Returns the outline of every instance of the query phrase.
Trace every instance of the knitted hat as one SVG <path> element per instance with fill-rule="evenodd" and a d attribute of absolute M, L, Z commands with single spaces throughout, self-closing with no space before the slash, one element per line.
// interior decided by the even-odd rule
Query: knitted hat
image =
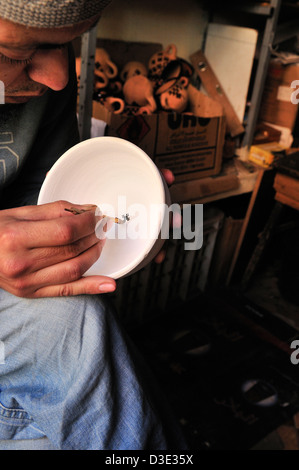
<path fill-rule="evenodd" d="M 0 18 L 31 27 L 46 28 L 68 26 L 88 19 L 99 13 L 109 4 L 111 0 L 0 0 Z"/>

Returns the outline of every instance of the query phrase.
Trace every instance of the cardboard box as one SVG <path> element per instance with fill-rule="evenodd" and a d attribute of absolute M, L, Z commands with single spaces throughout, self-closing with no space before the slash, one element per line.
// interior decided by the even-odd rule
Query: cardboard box
<path fill-rule="evenodd" d="M 292 82 L 299 79 L 299 64 L 293 64 L 283 65 L 277 60 L 272 60 L 270 63 L 261 104 L 259 119 L 267 122 L 293 130 L 295 123 L 298 110 L 298 104 L 293 103 L 291 99 L 292 93 L 294 93 L 295 89 L 291 87 Z"/>
<path fill-rule="evenodd" d="M 129 116 L 113 115 L 109 121 L 106 134 L 110 136 L 116 136 L 129 140 L 144 150 L 153 160 L 159 168 L 168 168 L 174 173 L 176 182 L 199 178 L 218 174 L 221 170 L 224 133 L 224 120 L 222 116 L 207 118 L 198 117 L 194 115 L 170 113 L 159 113 L 150 115 Z"/>
<path fill-rule="evenodd" d="M 188 85 L 189 103 L 188 112 L 181 114 L 176 113 L 158 112 L 151 115 L 140 115 L 130 116 L 123 114 L 114 114 L 108 111 L 104 106 L 97 102 L 93 101 L 93 117 L 107 123 L 106 135 L 119 137 L 129 140 L 145 151 L 153 160 L 159 168 L 167 168 L 173 171 L 176 181 L 185 181 L 219 174 L 221 169 L 225 130 L 225 125 L 222 106 L 214 100 L 200 92 L 194 86 Z M 147 63 L 148 58 L 152 55 L 153 51 L 162 50 L 162 45 L 159 49 L 157 44 L 145 43 L 127 43 L 123 41 L 110 41 L 106 40 L 99 45 L 106 48 L 111 58 L 121 70 L 122 66 L 130 60 L 138 60 Z"/>
<path fill-rule="evenodd" d="M 221 169 L 225 129 L 225 119 L 218 104 L 198 91 L 193 86 L 189 85 L 189 94 L 192 113 L 182 113 L 184 114 L 161 112 L 150 115 L 129 116 L 109 113 L 100 103 L 94 103 L 94 117 L 107 121 L 106 135 L 119 137 L 131 141 L 145 151 L 153 160 L 159 168 L 168 168 L 174 173 L 176 182 L 196 179 L 219 174 Z"/>

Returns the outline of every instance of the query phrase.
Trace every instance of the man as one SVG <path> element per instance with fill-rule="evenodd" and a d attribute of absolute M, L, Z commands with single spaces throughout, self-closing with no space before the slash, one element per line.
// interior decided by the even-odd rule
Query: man
<path fill-rule="evenodd" d="M 164 428 L 169 420 L 159 420 L 152 398 L 139 375 L 139 366 L 115 319 L 112 311 L 98 294 L 113 291 L 116 285 L 114 280 L 103 276 L 81 277 L 100 255 L 104 243 L 95 236 L 96 215 L 91 210 L 76 216 L 63 210 L 74 205 L 71 201 L 62 201 L 48 205 L 36 206 L 37 195 L 46 173 L 61 154 L 79 140 L 75 113 L 76 99 L 76 78 L 69 42 L 95 25 L 109 0 L 0 0 L 0 79 L 5 89 L 5 104 L 0 106 L 0 176 L 1 194 L 0 233 L 0 342 L 4 356 L 0 364 L 0 449 L 146 449 L 166 449 L 170 446 L 183 445 L 180 440 L 169 440 Z"/>

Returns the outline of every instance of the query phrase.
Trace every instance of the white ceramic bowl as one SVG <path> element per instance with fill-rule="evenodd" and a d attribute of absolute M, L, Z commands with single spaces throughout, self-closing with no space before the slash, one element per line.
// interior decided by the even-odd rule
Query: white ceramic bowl
<path fill-rule="evenodd" d="M 99 259 L 85 274 L 85 276 L 97 274 L 109 276 L 116 279 L 138 270 L 152 260 L 162 247 L 164 241 L 161 235 L 161 227 L 164 222 L 168 223 L 169 214 L 167 209 L 170 202 L 168 189 L 160 172 L 147 154 L 135 145 L 123 139 L 112 137 L 97 137 L 82 142 L 73 147 L 58 159 L 49 172 L 42 186 L 38 200 L 38 205 L 65 199 L 73 204 L 96 204 L 102 213 L 109 216 L 121 218 L 129 213 L 130 220 L 122 224 L 112 224 L 106 235 L 106 243 Z"/>

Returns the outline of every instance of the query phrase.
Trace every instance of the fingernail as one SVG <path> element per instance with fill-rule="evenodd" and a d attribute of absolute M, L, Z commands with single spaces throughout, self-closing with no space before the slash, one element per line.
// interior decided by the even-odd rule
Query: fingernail
<path fill-rule="evenodd" d="M 99 291 L 105 293 L 112 292 L 114 291 L 116 287 L 115 284 L 108 283 L 104 283 L 99 286 Z"/>
<path fill-rule="evenodd" d="M 71 212 L 76 215 L 83 214 L 81 213 L 92 211 L 96 211 L 97 207 L 96 205 L 83 205 L 78 208 L 73 206 L 69 208 L 65 208 L 65 211 Z"/>
<path fill-rule="evenodd" d="M 85 211 L 89 211 L 93 210 L 96 211 L 97 207 L 97 205 L 90 204 L 88 205 L 82 205 L 81 208 Z"/>

